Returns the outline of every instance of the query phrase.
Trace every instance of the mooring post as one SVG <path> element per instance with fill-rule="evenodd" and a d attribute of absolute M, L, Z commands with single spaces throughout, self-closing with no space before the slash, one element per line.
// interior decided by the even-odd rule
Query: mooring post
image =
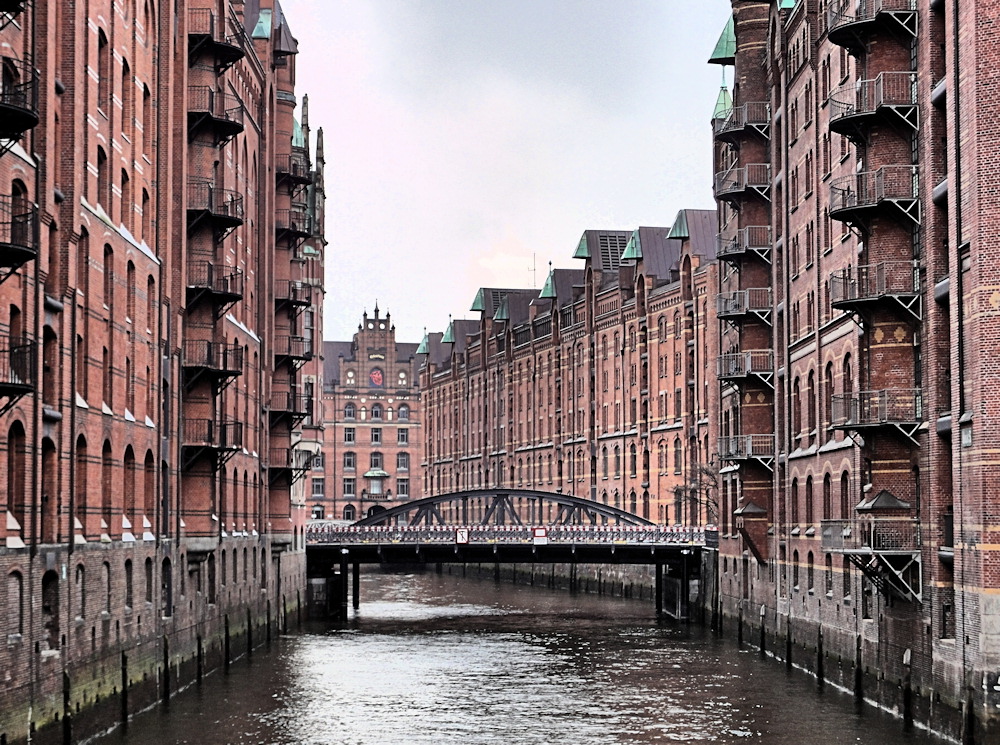
<path fill-rule="evenodd" d="M 356 561 L 353 564 L 352 590 L 353 598 L 352 596 L 354 610 L 358 610 L 360 606 L 360 563 Z"/>
<path fill-rule="evenodd" d="M 656 616 L 660 619 L 663 615 L 663 589 L 664 569 L 662 561 L 655 564 L 655 604 Z"/>

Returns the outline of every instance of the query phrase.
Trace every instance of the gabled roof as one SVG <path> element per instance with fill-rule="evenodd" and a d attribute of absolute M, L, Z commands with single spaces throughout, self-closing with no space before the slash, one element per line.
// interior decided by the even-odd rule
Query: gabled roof
<path fill-rule="evenodd" d="M 625 249 L 630 235 L 630 231 L 614 230 L 586 230 L 583 235 L 574 254 L 574 258 L 581 258 L 590 259 L 594 270 L 605 272 L 616 270 L 620 263 L 622 253 Z"/>

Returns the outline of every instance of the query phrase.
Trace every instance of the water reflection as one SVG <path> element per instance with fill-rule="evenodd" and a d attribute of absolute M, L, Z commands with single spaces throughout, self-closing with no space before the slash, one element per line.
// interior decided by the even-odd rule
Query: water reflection
<path fill-rule="evenodd" d="M 588 596 L 574 597 L 542 590 L 432 575 L 371 574 L 362 576 L 362 609 L 344 629 L 323 629 L 283 639 L 269 652 L 233 666 L 231 675 L 213 674 L 200 688 L 176 697 L 169 706 L 138 717 L 125 732 L 107 736 L 105 743 L 343 743 L 352 745 L 446 743 L 493 744 L 720 743 L 765 743 L 769 745 L 818 745 L 932 743 L 920 733 L 905 736 L 898 721 L 868 709 L 856 710 L 850 697 L 831 690 L 819 695 L 812 680 L 714 638 L 695 628 L 656 625 L 649 604 Z"/>

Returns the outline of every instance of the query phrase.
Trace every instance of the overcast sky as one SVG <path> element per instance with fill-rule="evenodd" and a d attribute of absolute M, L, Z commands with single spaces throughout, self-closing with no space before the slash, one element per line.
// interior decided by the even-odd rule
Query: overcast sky
<path fill-rule="evenodd" d="M 281 0 L 292 31 L 299 41 L 297 92 L 310 94 L 310 127 L 325 129 L 327 212 L 325 339 L 347 340 L 354 333 L 364 310 L 390 312 L 400 341 L 419 341 L 424 331 L 445 331 L 449 316 L 474 318 L 469 308 L 479 287 L 542 287 L 551 261 L 557 267 L 583 266 L 571 256 L 584 229 L 624 229 L 671 224 L 681 208 L 711 208 L 711 116 L 721 83 L 721 68 L 705 64 L 732 8 L 725 0 Z"/>

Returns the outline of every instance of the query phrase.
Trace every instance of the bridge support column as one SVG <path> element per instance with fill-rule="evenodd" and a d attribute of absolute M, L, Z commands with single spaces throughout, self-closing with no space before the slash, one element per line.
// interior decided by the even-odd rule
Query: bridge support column
<path fill-rule="evenodd" d="M 655 563 L 655 602 L 656 616 L 659 618 L 663 616 L 663 593 L 664 567 L 662 562 Z"/>
<path fill-rule="evenodd" d="M 352 591 L 353 609 L 358 610 L 360 606 L 360 563 L 354 561 L 352 571 Z"/>
<path fill-rule="evenodd" d="M 348 552 L 345 548 L 341 553 L 340 562 L 340 585 L 338 589 L 340 612 L 340 616 L 342 620 L 347 620 L 348 598 Z"/>

